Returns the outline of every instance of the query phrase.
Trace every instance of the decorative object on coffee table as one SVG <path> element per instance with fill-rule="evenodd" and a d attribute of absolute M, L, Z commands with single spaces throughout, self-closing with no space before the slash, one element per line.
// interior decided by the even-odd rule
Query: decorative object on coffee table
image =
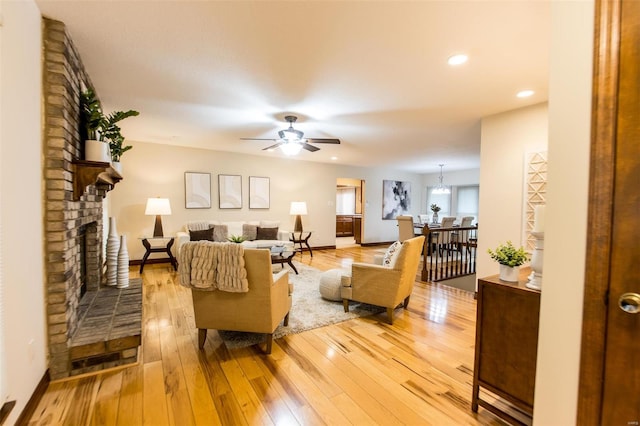
<path fill-rule="evenodd" d="M 153 237 L 163 237 L 163 230 L 162 226 L 161 215 L 171 215 L 171 209 L 170 202 L 168 198 L 148 198 L 145 211 L 145 215 L 156 215 Z"/>
<path fill-rule="evenodd" d="M 126 236 L 122 235 L 120 238 L 120 246 L 117 259 L 118 268 L 117 269 L 117 288 L 125 288 L 129 286 L 129 255 L 128 253 Z"/>
<path fill-rule="evenodd" d="M 106 279 L 106 284 L 110 286 L 117 286 L 118 255 L 120 244 L 120 239 L 117 233 L 116 224 L 116 217 L 109 217 L 109 227 L 106 251 L 106 264 L 107 268 Z"/>

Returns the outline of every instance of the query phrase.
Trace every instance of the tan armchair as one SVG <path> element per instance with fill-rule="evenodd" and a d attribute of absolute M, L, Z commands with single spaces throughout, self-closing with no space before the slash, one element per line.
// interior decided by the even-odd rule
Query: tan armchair
<path fill-rule="evenodd" d="M 388 323 L 393 324 L 393 311 L 401 302 L 407 308 L 414 285 L 425 237 L 419 236 L 404 241 L 396 254 L 395 263 L 390 267 L 374 264 L 352 263 L 351 277 L 343 277 L 341 292 L 345 312 L 349 311 L 349 299 L 387 308 Z"/>
<path fill-rule="evenodd" d="M 196 326 L 198 330 L 198 340 L 199 348 L 203 349 L 207 334 L 207 329 L 226 330 L 261 333 L 267 334 L 266 353 L 271 354 L 273 333 L 283 319 L 287 327 L 292 300 L 287 269 L 272 275 L 272 267 L 269 249 L 244 249 L 244 255 L 245 265 L 249 289 L 247 293 L 236 293 L 217 290 L 213 291 L 205 291 L 192 288 L 192 295 Z"/>

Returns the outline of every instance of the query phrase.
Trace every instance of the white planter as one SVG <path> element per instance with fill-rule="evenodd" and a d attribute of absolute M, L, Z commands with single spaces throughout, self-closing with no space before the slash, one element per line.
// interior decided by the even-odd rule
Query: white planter
<path fill-rule="evenodd" d="M 94 140 L 85 140 L 85 160 L 89 161 L 104 162 L 111 163 L 111 158 L 110 151 L 108 143 L 100 141 Z"/>
<path fill-rule="evenodd" d="M 505 265 L 500 264 L 500 272 L 499 276 L 500 280 L 511 282 L 518 282 L 519 272 L 520 267 L 512 267 Z"/>
<path fill-rule="evenodd" d="M 119 162 L 112 162 L 111 165 L 114 170 L 119 174 L 122 175 L 122 164 Z"/>

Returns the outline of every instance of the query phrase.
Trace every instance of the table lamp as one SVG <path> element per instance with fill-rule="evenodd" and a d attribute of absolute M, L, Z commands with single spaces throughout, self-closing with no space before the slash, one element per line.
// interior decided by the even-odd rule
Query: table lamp
<path fill-rule="evenodd" d="M 301 219 L 301 215 L 307 215 L 307 207 L 306 202 L 302 201 L 292 201 L 290 208 L 290 215 L 296 215 L 296 219 L 294 228 L 294 232 L 303 232 L 302 224 Z"/>
<path fill-rule="evenodd" d="M 153 237 L 163 237 L 163 231 L 162 226 L 161 215 L 171 215 L 171 211 L 170 202 L 168 198 L 148 198 L 145 211 L 145 215 L 156 215 L 154 231 Z"/>

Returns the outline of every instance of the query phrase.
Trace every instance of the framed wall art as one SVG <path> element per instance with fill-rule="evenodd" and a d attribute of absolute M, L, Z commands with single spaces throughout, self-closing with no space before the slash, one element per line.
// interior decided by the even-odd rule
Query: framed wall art
<path fill-rule="evenodd" d="M 383 205 L 382 220 L 395 220 L 397 216 L 409 214 L 411 205 L 411 182 L 391 180 L 383 180 Z"/>
<path fill-rule="evenodd" d="M 270 209 L 270 179 L 267 177 L 263 177 L 249 176 L 249 209 Z"/>
<path fill-rule="evenodd" d="M 219 199 L 219 209 L 240 209 L 242 206 L 242 183 L 240 175 L 218 175 Z"/>
<path fill-rule="evenodd" d="M 185 207 L 188 209 L 192 209 L 211 208 L 211 177 L 210 173 L 190 172 L 185 172 Z"/>

